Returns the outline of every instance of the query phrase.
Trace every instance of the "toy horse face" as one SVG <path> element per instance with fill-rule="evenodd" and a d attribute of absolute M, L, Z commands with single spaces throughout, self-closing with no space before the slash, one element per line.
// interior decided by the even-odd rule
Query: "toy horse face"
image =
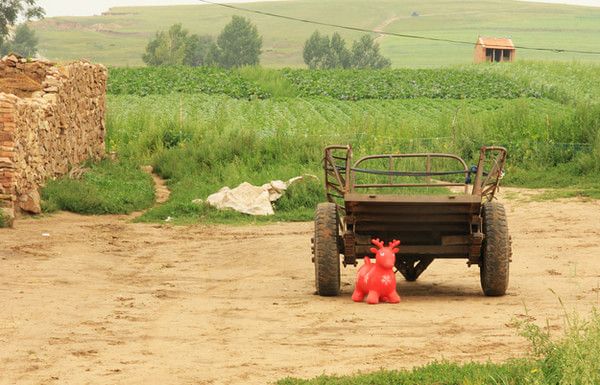
<path fill-rule="evenodd" d="M 375 248 L 369 249 L 376 255 L 376 263 L 381 266 L 385 268 L 390 269 L 395 266 L 395 254 L 400 250 L 396 246 L 400 245 L 400 241 L 395 240 L 389 243 L 388 247 L 384 247 L 383 242 L 379 241 L 379 239 L 375 239 L 371 241 L 374 245 L 379 246 L 379 249 Z"/>
<path fill-rule="evenodd" d="M 395 255 L 393 251 L 389 248 L 387 246 L 386 248 L 382 248 L 378 250 L 375 250 L 376 256 L 376 263 L 381 266 L 385 268 L 390 269 L 394 267 L 395 263 Z"/>

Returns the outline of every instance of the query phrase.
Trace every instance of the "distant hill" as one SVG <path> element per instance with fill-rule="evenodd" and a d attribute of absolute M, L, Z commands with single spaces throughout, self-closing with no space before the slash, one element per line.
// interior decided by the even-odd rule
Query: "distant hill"
<path fill-rule="evenodd" d="M 527 46 L 568 48 L 582 50 L 600 50 L 600 8 L 495 0 L 476 1 L 422 0 L 399 1 L 395 0 L 291 0 L 279 2 L 246 3 L 239 6 L 326 22 L 410 34 L 470 41 L 475 42 L 478 35 L 491 36 L 511 36 L 516 45 Z M 331 35 L 336 29 L 230 10 L 217 6 L 199 5 L 155 7 L 116 7 L 100 16 L 80 17 L 53 17 L 32 24 L 40 39 L 40 53 L 51 60 L 67 60 L 81 57 L 115 66 L 143 66 L 141 56 L 149 39 L 159 30 L 179 22 L 193 33 L 217 35 L 234 13 L 251 18 L 264 38 L 262 65 L 273 67 L 302 67 L 302 44 L 315 29 Z M 394 66 L 425 67 L 472 63 L 473 47 L 462 45 L 392 37 L 378 37 L 383 53 L 391 58 Z M 535 59 L 600 61 L 600 55 L 590 55 L 518 50 L 517 59 Z M 340 30 L 349 43 L 361 34 L 355 32 Z"/>

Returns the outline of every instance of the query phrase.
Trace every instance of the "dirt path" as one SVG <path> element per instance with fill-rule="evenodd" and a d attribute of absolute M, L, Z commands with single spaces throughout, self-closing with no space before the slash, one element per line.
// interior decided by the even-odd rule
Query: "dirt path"
<path fill-rule="evenodd" d="M 563 324 L 557 294 L 569 308 L 586 312 L 599 302 L 600 288 L 600 202 L 568 201 L 535 203 L 510 200 L 508 210 L 514 246 L 514 259 L 508 296 L 490 299 L 481 295 L 477 268 L 467 268 L 463 261 L 436 261 L 416 283 L 398 282 L 403 301 L 400 305 L 378 305 L 354 304 L 350 298 L 356 268 L 343 269 L 343 296 L 323 299 L 313 294 L 313 272 L 310 257 L 311 223 L 294 223 L 241 227 L 209 226 L 179 227 L 128 223 L 125 217 L 85 217 L 64 213 L 41 219 L 21 219 L 12 230 L 0 230 L 0 384 L 261 384 L 287 376 L 313 376 L 325 373 L 345 373 L 420 365 L 435 359 L 468 360 L 499 360 L 524 354 L 527 344 L 510 326 L 512 319 L 530 316 L 557 329 Z"/>
<path fill-rule="evenodd" d="M 155 191 L 155 204 L 161 204 L 166 202 L 169 198 L 171 193 L 166 184 L 165 180 L 155 173 L 152 166 L 143 166 L 142 170 L 151 176 L 153 180 Z"/>
<path fill-rule="evenodd" d="M 400 19 L 400 17 L 394 16 L 383 21 L 373 29 L 374 31 L 379 32 L 383 32 L 387 26 Z M 380 33 L 375 39 L 375 42 L 380 42 L 381 39 L 385 37 L 385 35 Z"/>

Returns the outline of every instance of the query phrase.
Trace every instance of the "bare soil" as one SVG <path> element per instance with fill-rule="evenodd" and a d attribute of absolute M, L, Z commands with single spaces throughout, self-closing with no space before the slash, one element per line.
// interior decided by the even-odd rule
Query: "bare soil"
<path fill-rule="evenodd" d="M 130 223 L 131 216 L 87 217 L 65 213 L 42 218 L 17 220 L 15 229 L 0 231 L 0 384 L 263 384 L 288 376 L 312 377 L 323 373 L 349 374 L 359 371 L 410 367 L 441 359 L 461 361 L 501 360 L 526 354 L 528 343 L 513 329 L 514 320 L 531 319 L 558 331 L 563 324 L 560 297 L 568 310 L 586 312 L 600 301 L 600 201 L 567 200 L 532 203 L 524 190 L 511 190 L 512 196 L 525 198 L 506 202 L 514 252 L 508 296 L 496 298 L 484 297 L 480 291 L 478 267 L 467 268 L 464 261 L 435 261 L 416 283 L 399 280 L 400 304 L 367 305 L 350 300 L 356 268 L 343 269 L 341 297 L 323 298 L 314 295 L 314 276 L 310 252 L 311 223 L 287 223 L 246 227 L 210 226 L 181 227 Z"/>

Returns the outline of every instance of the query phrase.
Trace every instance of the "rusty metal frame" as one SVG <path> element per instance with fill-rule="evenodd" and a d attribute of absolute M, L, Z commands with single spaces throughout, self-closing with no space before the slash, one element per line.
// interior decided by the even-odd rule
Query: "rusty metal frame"
<path fill-rule="evenodd" d="M 409 158 L 426 158 L 426 169 L 422 171 L 415 169 L 415 173 L 421 172 L 425 174 L 431 173 L 431 158 L 448 159 L 456 160 L 462 166 L 465 178 L 469 175 L 470 171 L 464 160 L 456 155 L 439 153 L 415 153 L 411 154 L 382 154 L 365 156 L 355 162 L 349 174 L 350 184 L 348 192 L 352 192 L 357 189 L 364 188 L 406 187 L 464 187 L 464 194 L 468 193 L 468 183 L 433 182 L 430 175 L 426 176 L 428 183 L 392 183 L 394 159 Z M 373 184 L 355 184 L 354 172 L 359 172 L 358 166 L 365 161 L 376 159 L 384 159 L 389 158 L 389 183 Z"/>
<path fill-rule="evenodd" d="M 481 246 L 484 238 L 480 208 L 482 204 L 493 199 L 502 178 L 507 154 L 505 147 L 481 146 L 477 171 L 471 170 L 463 159 L 455 155 L 438 153 L 382 154 L 365 156 L 352 163 L 352 149 L 350 145 L 332 145 L 325 148 L 323 162 L 327 200 L 336 204 L 340 218 L 340 234 L 337 247 L 344 256 L 343 263 L 356 265 L 357 258 L 368 252 L 370 239 L 363 239 L 367 234 L 374 235 L 383 231 L 416 232 L 420 234 L 401 248 L 404 252 L 397 267 L 404 276 L 416 279 L 435 258 L 466 258 L 469 265 L 480 263 Z M 396 194 L 378 194 L 360 193 L 356 190 L 388 187 L 392 188 L 413 187 L 464 187 L 464 194 L 443 196 L 420 196 Z M 424 170 L 402 172 L 393 170 L 398 158 L 426 158 Z M 461 171 L 431 172 L 432 160 L 438 158 L 455 160 L 461 167 Z M 379 173 L 390 176 L 387 183 L 356 183 L 356 173 Z M 388 171 L 361 169 L 361 164 L 374 159 L 388 159 Z M 465 174 L 465 183 L 457 183 L 434 180 L 433 175 Z M 416 176 L 425 178 L 424 183 L 394 183 L 394 176 Z M 440 231 L 436 237 L 442 243 L 433 243 L 427 234 L 432 231 Z M 471 193 L 467 180 L 474 171 L 475 176 Z M 490 172 L 484 172 L 484 167 L 490 163 Z"/>
<path fill-rule="evenodd" d="M 483 146 L 480 151 L 480 155 L 477 167 L 477 171 L 473 186 L 472 195 L 479 195 L 482 197 L 482 201 L 487 202 L 491 201 L 494 197 L 504 173 L 503 169 L 506 161 L 507 153 L 506 148 L 497 146 Z M 492 160 L 492 167 L 488 173 L 484 176 L 484 169 L 485 163 L 489 156 L 495 154 L 494 158 Z"/>

